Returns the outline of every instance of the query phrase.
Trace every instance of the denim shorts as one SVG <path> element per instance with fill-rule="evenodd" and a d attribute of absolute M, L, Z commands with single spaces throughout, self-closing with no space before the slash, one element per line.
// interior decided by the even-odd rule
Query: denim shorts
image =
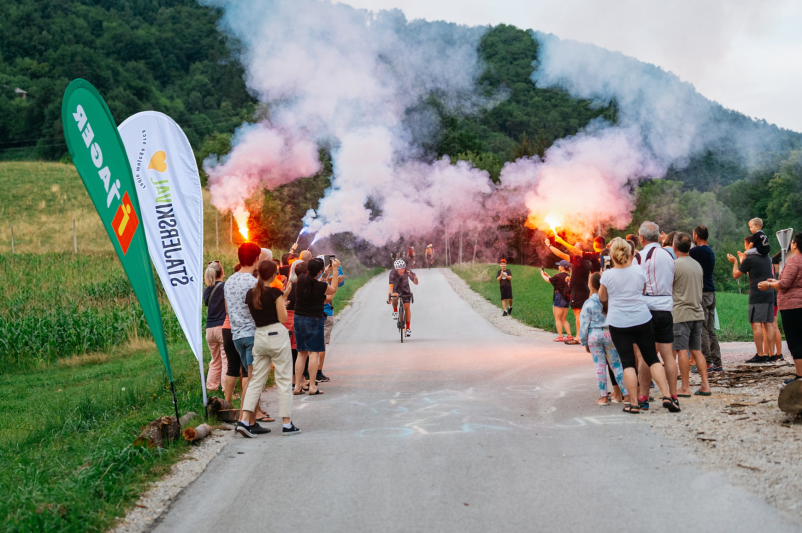
<path fill-rule="evenodd" d="M 234 344 L 240 357 L 242 364 L 245 368 L 253 364 L 253 358 L 252 351 L 254 343 L 254 336 L 250 336 L 238 339 L 234 339 Z"/>
<path fill-rule="evenodd" d="M 569 308 L 569 302 L 560 292 L 554 292 L 553 307 L 562 308 Z"/>
<path fill-rule="evenodd" d="M 296 347 L 299 352 L 322 352 L 326 351 L 325 344 L 325 337 L 324 328 L 325 330 L 326 317 L 304 317 L 296 315 L 294 318 L 294 333 L 296 341 Z"/>

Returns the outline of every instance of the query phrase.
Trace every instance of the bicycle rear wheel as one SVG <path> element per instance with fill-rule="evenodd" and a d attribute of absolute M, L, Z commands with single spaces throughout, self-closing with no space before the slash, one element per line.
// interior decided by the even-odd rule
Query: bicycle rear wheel
<path fill-rule="evenodd" d="M 398 321 L 398 327 L 400 334 L 402 344 L 404 342 L 405 332 L 405 311 L 403 302 L 400 302 L 399 308 Z"/>

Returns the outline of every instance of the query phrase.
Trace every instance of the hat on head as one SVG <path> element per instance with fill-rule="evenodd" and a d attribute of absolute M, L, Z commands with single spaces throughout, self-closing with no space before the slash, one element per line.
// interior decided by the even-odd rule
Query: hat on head
<path fill-rule="evenodd" d="M 501 263 L 507 263 L 506 259 L 503 258 L 498 261 Z"/>
<path fill-rule="evenodd" d="M 567 261 L 566 260 L 562 260 L 557 263 L 557 266 L 565 268 L 570 268 L 571 264 Z"/>

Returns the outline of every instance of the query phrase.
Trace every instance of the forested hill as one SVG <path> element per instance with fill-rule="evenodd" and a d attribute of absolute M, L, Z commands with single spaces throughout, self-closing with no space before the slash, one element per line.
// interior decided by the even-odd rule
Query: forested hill
<path fill-rule="evenodd" d="M 242 66 L 237 59 L 237 45 L 216 28 L 220 12 L 188 0 L 12 0 L 0 4 L 0 159 L 61 159 L 66 153 L 60 118 L 62 94 L 70 80 L 81 76 L 97 86 L 118 122 L 139 111 L 151 109 L 167 113 L 181 125 L 201 160 L 207 152 L 226 153 L 230 133 L 245 120 L 253 120 L 257 104 L 245 88 Z M 478 83 L 489 95 L 504 91 L 508 97 L 500 103 L 473 116 L 442 116 L 440 136 L 427 149 L 432 156 L 446 154 L 458 159 L 469 159 L 496 179 L 504 163 L 525 155 L 541 155 L 557 139 L 574 134 L 598 116 L 616 121 L 615 102 L 602 108 L 572 97 L 560 90 L 538 88 L 532 83 L 533 61 L 537 60 L 538 44 L 529 32 L 504 24 L 491 29 L 481 40 L 480 53 L 487 68 Z M 681 186 L 680 191 L 710 191 L 729 221 L 731 239 L 740 232 L 744 217 L 758 216 L 768 219 L 768 229 L 791 226 L 802 229 L 802 135 L 783 130 L 781 148 L 756 169 L 745 168 L 727 150 L 702 154 L 679 170 L 670 170 L 668 178 Z M 726 110 L 721 119 L 751 124 L 755 131 L 776 135 L 777 127 Z M 315 196 L 316 191 L 306 191 L 305 196 Z M 320 182 L 320 194 L 327 184 Z"/>
<path fill-rule="evenodd" d="M 148 109 L 161 111 L 171 116 L 183 127 L 194 147 L 198 148 L 202 140 L 214 131 L 231 131 L 252 113 L 254 101 L 246 91 L 241 64 L 235 60 L 226 38 L 216 27 L 218 13 L 191 0 L 7 0 L 0 4 L 0 159 L 58 159 L 66 152 L 60 118 L 62 93 L 73 78 L 85 78 L 97 87 L 106 100 L 113 115 L 120 122 L 134 113 Z M 22 99 L 16 89 L 27 91 Z"/>

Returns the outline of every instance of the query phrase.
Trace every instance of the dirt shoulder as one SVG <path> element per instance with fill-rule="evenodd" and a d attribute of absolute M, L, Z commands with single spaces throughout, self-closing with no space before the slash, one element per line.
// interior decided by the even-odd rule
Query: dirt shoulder
<path fill-rule="evenodd" d="M 659 407 L 642 413 L 638 419 L 640 423 L 647 423 L 664 434 L 676 444 L 689 449 L 702 463 L 704 467 L 722 474 L 735 483 L 765 500 L 797 523 L 802 524 L 802 418 L 789 416 L 778 409 L 777 404 L 780 383 L 795 373 L 786 348 L 784 363 L 753 365 L 741 363 L 754 355 L 753 343 L 732 342 L 721 344 L 725 372 L 711 377 L 712 397 L 681 398 L 682 414 L 674 415 Z M 509 317 L 501 317 L 498 307 L 475 292 L 458 276 L 449 269 L 440 269 L 455 291 L 479 313 L 501 330 L 511 335 L 551 340 L 552 334 L 529 326 Z M 699 388 L 699 376 L 691 375 L 691 391 Z M 589 359 L 588 372 L 594 371 Z"/>

